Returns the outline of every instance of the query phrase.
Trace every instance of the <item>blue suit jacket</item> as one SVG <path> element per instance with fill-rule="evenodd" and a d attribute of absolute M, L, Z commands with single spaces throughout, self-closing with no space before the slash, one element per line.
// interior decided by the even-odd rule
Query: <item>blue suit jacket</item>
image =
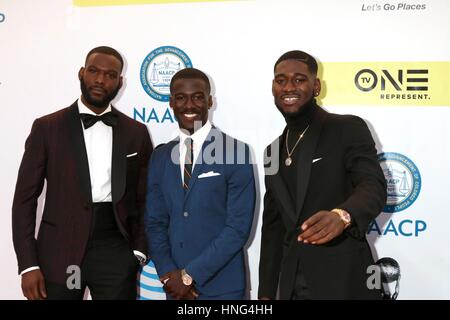
<path fill-rule="evenodd" d="M 250 153 L 247 145 L 230 137 L 213 127 L 203 145 L 202 150 L 196 162 L 188 190 L 183 190 L 179 158 L 179 139 L 174 140 L 154 150 L 149 164 L 148 187 L 146 202 L 145 227 L 151 255 L 159 275 L 163 275 L 172 270 L 184 268 L 193 278 L 200 295 L 217 296 L 239 290 L 245 290 L 245 270 L 243 248 L 248 238 L 252 224 L 255 201 L 255 186 L 253 168 L 250 162 Z M 209 172 L 207 177 L 198 176 Z"/>

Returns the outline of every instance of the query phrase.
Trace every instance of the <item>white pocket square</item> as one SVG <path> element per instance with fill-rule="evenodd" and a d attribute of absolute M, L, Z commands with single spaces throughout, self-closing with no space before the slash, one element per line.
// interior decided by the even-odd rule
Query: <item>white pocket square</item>
<path fill-rule="evenodd" d="M 312 163 L 314 163 L 321 160 L 323 158 L 321 157 L 322 158 L 317 158 L 312 160 Z"/>
<path fill-rule="evenodd" d="M 126 155 L 127 158 L 135 156 L 139 153 L 136 152 L 131 154 Z"/>
<path fill-rule="evenodd" d="M 200 174 L 198 177 L 199 179 L 201 178 L 205 178 L 214 176 L 218 176 L 221 174 L 213 171 L 208 171 L 210 172 Z"/>

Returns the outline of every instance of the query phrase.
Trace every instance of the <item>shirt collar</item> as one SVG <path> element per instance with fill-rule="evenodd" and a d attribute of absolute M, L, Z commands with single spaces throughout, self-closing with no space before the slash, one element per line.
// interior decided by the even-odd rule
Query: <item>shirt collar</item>
<path fill-rule="evenodd" d="M 184 142 L 187 138 L 191 138 L 196 146 L 202 146 L 212 128 L 212 126 L 209 120 L 207 120 L 207 122 L 199 129 L 191 135 L 187 135 L 184 131 L 185 130 L 179 130 L 180 142 L 184 146 Z"/>
<path fill-rule="evenodd" d="M 91 110 L 82 102 L 81 98 L 77 100 L 78 109 L 80 114 L 84 113 L 88 114 L 97 115 L 97 114 Z M 105 111 L 98 115 L 99 116 L 112 111 L 111 104 L 109 104 Z"/>

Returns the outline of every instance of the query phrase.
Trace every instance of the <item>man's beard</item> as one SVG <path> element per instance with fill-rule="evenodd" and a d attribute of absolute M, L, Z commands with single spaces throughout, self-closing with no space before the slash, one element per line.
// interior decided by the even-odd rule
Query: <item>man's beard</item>
<path fill-rule="evenodd" d="M 99 100 L 96 100 L 91 97 L 89 91 L 86 86 L 86 85 L 83 80 L 84 79 L 80 79 L 80 86 L 82 94 L 86 101 L 89 105 L 100 109 L 105 108 L 109 105 L 111 101 L 115 98 L 117 94 L 120 89 L 120 85 L 113 91 L 106 95 L 103 99 Z"/>

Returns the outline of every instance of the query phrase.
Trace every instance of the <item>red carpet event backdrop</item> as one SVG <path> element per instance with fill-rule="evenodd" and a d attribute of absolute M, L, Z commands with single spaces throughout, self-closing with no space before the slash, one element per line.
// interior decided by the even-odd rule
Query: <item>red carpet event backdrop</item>
<path fill-rule="evenodd" d="M 450 174 L 450 25 L 450 2 L 446 0 L 391 1 L 387 0 L 310 1 L 264 0 L 231 1 L 61 0 L 6 0 L 0 2 L 0 59 L 1 178 L 1 280 L 0 299 L 23 299 L 11 235 L 11 208 L 17 173 L 27 137 L 34 119 L 67 106 L 79 97 L 78 71 L 88 51 L 95 46 L 107 45 L 117 49 L 125 57 L 124 86 L 114 103 L 118 109 L 148 126 L 154 145 L 169 141 L 177 134 L 177 123 L 168 104 L 170 79 L 177 70 L 192 66 L 205 71 L 212 80 L 214 99 L 211 119 L 219 128 L 250 145 L 257 168 L 258 197 L 252 233 L 247 245 L 250 299 L 257 299 L 262 199 L 264 193 L 263 150 L 282 130 L 285 124 L 274 104 L 271 89 L 274 62 L 285 51 L 297 49 L 310 53 L 318 59 L 322 90 L 317 102 L 330 112 L 358 115 L 366 121 L 377 144 L 378 157 L 387 181 L 388 200 L 381 214 L 370 226 L 367 234 L 375 259 L 384 271 L 383 284 L 396 299 L 450 299 L 450 269 L 448 197 Z M 140 288 L 140 299 L 166 299 L 151 261 L 142 271 L 137 283 Z M 40 214 L 45 198 L 41 196 L 39 207 Z"/>

